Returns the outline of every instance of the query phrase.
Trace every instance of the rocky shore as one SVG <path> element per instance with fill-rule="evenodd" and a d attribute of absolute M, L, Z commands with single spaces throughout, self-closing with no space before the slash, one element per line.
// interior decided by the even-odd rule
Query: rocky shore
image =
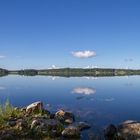
<path fill-rule="evenodd" d="M 140 122 L 135 121 L 131 120 L 127 120 L 129 121 L 126 121 L 122 123 L 117 126 L 116 126 L 112 124 L 111 124 L 108 126 L 107 127 L 104 131 L 105 140 L 140 140 Z"/>
<path fill-rule="evenodd" d="M 44 109 L 43 103 L 41 102 L 36 102 L 31 104 L 24 108 L 14 108 L 12 112 L 3 118 L 3 121 L 0 122 L 1 123 L 0 128 L 0 140 L 20 140 L 18 139 L 25 140 L 34 140 L 32 139 L 41 140 L 53 140 L 70 139 L 68 140 L 80 139 L 81 131 L 85 130 L 90 128 L 90 125 L 84 122 L 75 122 L 75 118 L 73 113 L 68 111 L 60 110 L 58 111 L 54 114 L 50 113 L 48 110 Z"/>
<path fill-rule="evenodd" d="M 0 122 L 0 140 L 76 140 L 80 140 L 81 138 L 81 132 L 86 129 L 90 129 L 91 126 L 88 123 L 84 122 L 77 122 L 73 113 L 62 109 L 54 113 L 52 113 L 45 109 L 43 103 L 39 101 L 31 104 L 24 108 L 7 108 L 7 112 L 2 112 L 2 110 L 1 109 Z M 140 138 L 140 123 L 135 121 L 127 121 L 117 126 L 111 124 L 105 128 L 103 133 L 104 137 L 103 140 L 139 140 Z M 90 137 L 89 140 L 102 140 L 102 138 L 92 137 Z"/>

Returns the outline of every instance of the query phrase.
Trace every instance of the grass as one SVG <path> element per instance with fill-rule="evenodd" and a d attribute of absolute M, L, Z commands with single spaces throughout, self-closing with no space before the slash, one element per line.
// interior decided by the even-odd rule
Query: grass
<path fill-rule="evenodd" d="M 31 138 L 35 139 L 37 138 L 39 140 L 39 139 L 50 140 L 59 140 L 59 138 L 55 138 L 51 139 L 52 135 L 51 130 L 51 128 L 47 127 L 49 128 L 44 131 L 46 131 L 45 135 L 41 129 L 31 129 L 31 126 L 30 126 L 33 120 L 33 118 L 36 114 L 40 116 L 43 116 L 45 114 L 49 114 L 49 112 L 40 110 L 37 112 L 35 112 L 26 117 L 26 112 L 22 111 L 20 110 L 22 109 L 17 109 L 13 106 L 10 104 L 9 100 L 6 100 L 5 103 L 1 104 L 0 107 L 0 129 L 1 133 L 0 133 L 1 135 L 4 130 L 7 133 L 14 133 L 15 136 L 13 137 L 21 139 L 22 138 Z M 15 120 L 22 119 L 26 122 L 26 126 L 24 126 L 24 129 L 20 130 L 16 126 L 11 126 L 7 123 L 12 119 L 17 119 Z M 59 134 L 63 129 L 63 124 L 62 126 L 61 124 L 56 127 L 57 128 L 56 130 Z"/>
<path fill-rule="evenodd" d="M 23 114 L 20 110 L 16 109 L 10 104 L 9 100 L 5 100 L 7 101 L 5 103 L 0 105 L 0 125 L 4 125 L 7 121 L 9 118 L 21 118 L 19 117 L 23 116 Z"/>

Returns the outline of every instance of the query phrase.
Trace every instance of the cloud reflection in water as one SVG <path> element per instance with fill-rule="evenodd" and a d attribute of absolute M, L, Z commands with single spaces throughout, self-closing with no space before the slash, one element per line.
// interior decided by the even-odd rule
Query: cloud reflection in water
<path fill-rule="evenodd" d="M 78 94 L 82 95 L 80 94 L 84 95 L 88 95 L 95 94 L 96 93 L 96 89 L 87 87 L 76 87 L 78 88 L 74 88 L 72 91 L 72 93 Z"/>

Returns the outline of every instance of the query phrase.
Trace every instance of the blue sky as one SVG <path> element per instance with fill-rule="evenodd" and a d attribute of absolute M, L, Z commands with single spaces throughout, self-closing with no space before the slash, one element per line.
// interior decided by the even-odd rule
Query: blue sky
<path fill-rule="evenodd" d="M 140 0 L 1 0 L 0 3 L 0 67 L 10 69 L 35 68 L 47 68 L 53 65 L 60 67 L 84 67 L 91 66 L 120 68 L 140 68 L 140 28 Z"/>

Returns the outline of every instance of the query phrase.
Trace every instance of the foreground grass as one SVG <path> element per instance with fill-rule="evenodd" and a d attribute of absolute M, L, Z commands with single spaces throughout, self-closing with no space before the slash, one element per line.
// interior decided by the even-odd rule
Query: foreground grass
<path fill-rule="evenodd" d="M 47 115 L 48 115 L 46 112 L 40 111 L 30 114 L 27 114 L 25 110 L 23 110 L 20 108 L 16 108 L 10 104 L 9 100 L 8 99 L 5 103 L 0 105 L 0 140 L 2 139 L 13 140 L 18 139 L 22 140 L 27 139 L 48 140 L 59 140 L 59 138 L 51 138 L 51 131 L 48 127 L 48 129 L 45 129 L 45 133 L 42 132 L 40 128 L 38 129 L 32 129 L 31 126 L 32 122 L 34 118 L 42 118 Z M 56 128 L 56 131 L 60 132 L 63 130 L 63 126 L 62 125 L 58 125 Z M 10 122 L 15 122 L 15 124 L 14 126 L 10 125 Z M 9 139 L 9 135 L 11 135 L 10 137 Z M 49 115 L 48 118 L 49 120 Z M 18 121 L 20 120 L 21 122 Z M 8 139 L 7 137 L 8 135 Z M 3 137 L 5 138 L 2 138 Z"/>
<path fill-rule="evenodd" d="M 0 125 L 4 125 L 7 121 L 8 119 L 12 117 L 15 118 L 19 118 L 23 116 L 23 113 L 19 110 L 15 108 L 10 104 L 9 99 L 8 101 L 7 99 L 5 103 L 0 105 Z"/>

